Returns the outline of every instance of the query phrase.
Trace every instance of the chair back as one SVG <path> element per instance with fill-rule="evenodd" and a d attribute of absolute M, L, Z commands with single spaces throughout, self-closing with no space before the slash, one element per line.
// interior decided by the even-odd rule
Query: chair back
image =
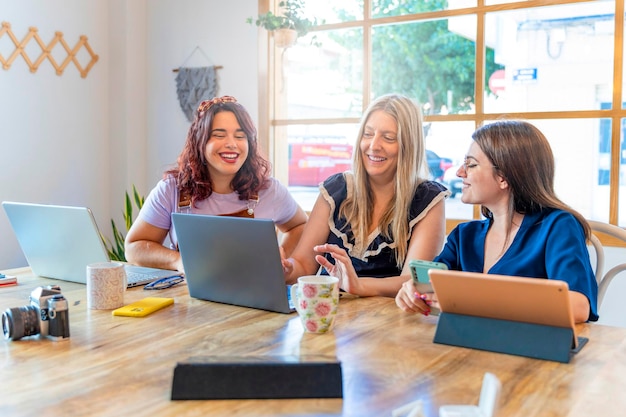
<path fill-rule="evenodd" d="M 617 265 L 613 267 L 605 273 L 605 257 L 604 246 L 598 237 L 601 233 L 619 241 L 626 247 L 626 230 L 615 225 L 597 221 L 589 220 L 588 222 L 592 230 L 592 234 L 590 242 L 594 249 L 596 254 L 596 260 L 595 273 L 598 284 L 598 299 L 597 301 L 598 309 L 600 309 L 603 299 L 610 284 L 616 275 L 626 270 L 626 262 Z"/>

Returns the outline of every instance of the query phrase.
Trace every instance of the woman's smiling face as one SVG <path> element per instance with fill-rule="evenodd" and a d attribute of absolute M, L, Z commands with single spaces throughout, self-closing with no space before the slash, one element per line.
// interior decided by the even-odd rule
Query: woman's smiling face
<path fill-rule="evenodd" d="M 247 136 L 239 124 L 234 113 L 229 111 L 222 111 L 214 115 L 210 137 L 205 148 L 205 156 L 210 174 L 212 178 L 227 177 L 234 178 L 243 165 L 247 158 L 249 149 Z"/>
<path fill-rule="evenodd" d="M 385 181 L 390 181 L 394 179 L 397 169 L 397 164 L 399 148 L 397 136 L 397 124 L 395 119 L 387 113 L 381 110 L 377 110 L 370 115 L 365 125 L 362 138 L 359 145 L 366 171 L 371 178 L 379 178 Z"/>
<path fill-rule="evenodd" d="M 508 193 L 508 185 L 501 176 L 499 176 L 493 164 L 477 144 L 473 141 L 465 158 L 465 163 L 458 170 L 456 175 L 463 179 L 463 185 L 461 201 L 467 204 L 480 204 L 488 207 L 493 204 L 503 199 Z"/>

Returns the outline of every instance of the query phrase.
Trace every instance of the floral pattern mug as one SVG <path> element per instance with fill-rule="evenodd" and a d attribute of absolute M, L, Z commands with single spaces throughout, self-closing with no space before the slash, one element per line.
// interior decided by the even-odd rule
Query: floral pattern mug
<path fill-rule="evenodd" d="M 337 277 L 317 275 L 299 277 L 297 283 L 291 286 L 291 296 L 304 328 L 308 333 L 327 333 L 333 326 L 339 302 L 339 286 Z"/>

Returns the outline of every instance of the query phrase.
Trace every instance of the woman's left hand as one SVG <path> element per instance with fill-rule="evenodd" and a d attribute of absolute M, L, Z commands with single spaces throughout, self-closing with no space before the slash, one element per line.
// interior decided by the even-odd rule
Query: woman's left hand
<path fill-rule="evenodd" d="M 433 300 L 434 293 L 429 293 L 419 294 L 414 284 L 412 278 L 403 283 L 402 287 L 396 296 L 395 300 L 398 307 L 407 312 L 419 313 L 428 316 L 430 313 L 430 306 L 437 302 Z"/>
<path fill-rule="evenodd" d="M 315 259 L 321 266 L 325 268 L 329 275 L 339 278 L 340 288 L 348 293 L 356 295 L 362 295 L 364 291 L 363 287 L 352 264 L 351 259 L 345 250 L 334 244 L 319 245 L 314 247 L 314 251 L 320 253 L 329 253 L 336 263 L 329 262 L 323 255 L 316 255 Z"/>

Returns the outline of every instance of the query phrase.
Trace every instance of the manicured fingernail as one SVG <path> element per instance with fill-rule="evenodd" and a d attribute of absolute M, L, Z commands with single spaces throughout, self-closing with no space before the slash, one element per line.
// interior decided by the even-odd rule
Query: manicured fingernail
<path fill-rule="evenodd" d="M 414 298 L 417 299 L 421 298 L 420 294 L 417 292 L 414 293 Z"/>

